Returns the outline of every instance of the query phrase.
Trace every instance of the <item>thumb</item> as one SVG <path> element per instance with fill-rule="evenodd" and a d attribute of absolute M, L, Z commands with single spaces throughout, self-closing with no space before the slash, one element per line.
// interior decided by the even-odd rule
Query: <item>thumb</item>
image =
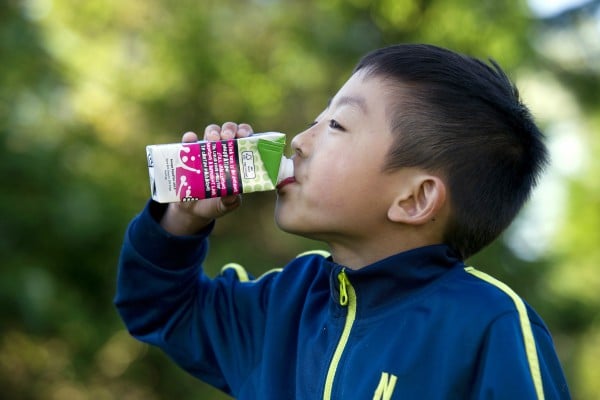
<path fill-rule="evenodd" d="M 217 204 L 217 212 L 219 216 L 223 216 L 225 214 L 234 210 L 240 206 L 242 201 L 241 195 L 233 195 L 229 196 L 221 197 L 219 202 Z"/>

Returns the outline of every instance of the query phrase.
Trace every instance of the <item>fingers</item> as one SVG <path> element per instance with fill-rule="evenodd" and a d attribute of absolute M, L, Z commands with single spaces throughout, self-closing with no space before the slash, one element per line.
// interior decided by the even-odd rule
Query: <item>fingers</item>
<path fill-rule="evenodd" d="M 235 123 L 231 122 L 227 122 L 222 126 L 221 133 L 221 138 L 224 140 L 232 139 L 235 138 L 238 129 L 238 125 Z"/>
<path fill-rule="evenodd" d="M 249 124 L 245 123 L 237 124 L 233 122 L 226 122 L 221 126 L 214 124 L 210 124 L 205 128 L 204 133 L 203 140 L 212 141 L 223 140 L 237 138 L 247 137 L 253 134 L 253 129 Z M 193 132 L 186 132 L 182 138 L 182 142 L 186 142 L 186 143 L 198 141 L 198 135 Z"/>
<path fill-rule="evenodd" d="M 187 143 L 194 142 L 198 141 L 198 135 L 193 132 L 187 132 L 183 134 L 182 138 L 182 142 Z"/>
<path fill-rule="evenodd" d="M 204 135 L 204 140 L 220 140 L 221 136 L 220 137 L 221 131 L 221 127 L 215 124 L 210 124 L 205 128 Z"/>
<path fill-rule="evenodd" d="M 233 211 L 241 205 L 242 199 L 242 195 L 233 195 L 227 196 L 221 198 L 219 203 L 217 203 L 217 215 L 222 216 L 229 212 Z"/>
<path fill-rule="evenodd" d="M 251 126 L 250 125 L 245 123 L 242 123 L 238 125 L 238 130 L 236 136 L 237 137 L 247 137 L 253 134 L 253 130 Z"/>
<path fill-rule="evenodd" d="M 250 136 L 253 132 L 252 127 L 248 124 L 245 123 L 237 124 L 233 122 L 227 122 L 220 126 L 216 124 L 211 124 L 206 127 L 204 133 L 204 140 L 226 140 L 230 139 Z"/>

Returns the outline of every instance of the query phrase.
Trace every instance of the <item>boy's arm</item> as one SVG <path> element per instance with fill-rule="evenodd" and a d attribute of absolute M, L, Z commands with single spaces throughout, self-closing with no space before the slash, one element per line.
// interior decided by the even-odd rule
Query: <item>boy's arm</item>
<path fill-rule="evenodd" d="M 570 399 L 569 390 L 549 332 L 537 315 L 531 323 L 533 337 L 524 338 L 518 317 L 513 314 L 506 314 L 498 318 L 489 328 L 487 336 L 478 361 L 479 366 L 473 389 L 472 398 L 477 399 L 482 398 L 547 399 Z M 535 354 L 528 354 L 524 344 L 525 340 L 532 341 L 535 346 Z M 533 310 L 527 310 L 534 315 Z M 543 397 L 538 395 L 543 391 Z"/>
<path fill-rule="evenodd" d="M 120 258 L 115 303 L 130 332 L 138 339 L 160 347 L 188 372 L 229 393 L 234 392 L 247 376 L 246 366 L 254 365 L 256 353 L 250 353 L 250 349 L 256 350 L 261 347 L 258 341 L 252 346 L 246 346 L 252 340 L 261 341 L 263 325 L 261 321 L 264 295 L 270 284 L 270 279 L 261 280 L 259 284 L 241 285 L 234 274 L 227 274 L 211 280 L 202 271 L 201 265 L 207 252 L 207 237 L 213 226 L 212 220 L 230 209 L 219 208 L 221 199 L 210 199 L 210 201 L 166 206 L 150 201 L 142 213 L 133 220 L 128 228 Z"/>

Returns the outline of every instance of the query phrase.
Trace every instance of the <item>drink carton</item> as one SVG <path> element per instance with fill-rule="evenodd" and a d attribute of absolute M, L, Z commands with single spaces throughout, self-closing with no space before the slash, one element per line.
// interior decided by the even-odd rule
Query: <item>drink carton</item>
<path fill-rule="evenodd" d="M 291 161 L 283 156 L 285 144 L 285 134 L 276 132 L 254 134 L 248 137 L 217 141 L 203 141 L 188 143 L 150 145 L 146 147 L 152 197 L 155 201 L 163 203 L 195 200 L 260 191 L 274 190 L 279 181 L 293 174 Z"/>

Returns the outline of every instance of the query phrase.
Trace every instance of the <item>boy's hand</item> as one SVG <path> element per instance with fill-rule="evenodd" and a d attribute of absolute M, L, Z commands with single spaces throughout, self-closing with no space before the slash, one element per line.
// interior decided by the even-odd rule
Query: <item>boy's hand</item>
<path fill-rule="evenodd" d="M 225 197 L 206 199 L 197 201 L 174 203 L 170 203 L 160 223 L 163 228 L 172 234 L 177 235 L 189 235 L 197 232 L 209 224 L 216 218 L 220 217 L 232 211 L 240 206 L 241 202 L 241 195 L 234 195 Z M 204 140 L 215 141 L 249 136 L 253 133 L 251 125 L 228 122 L 221 127 L 213 124 L 206 127 L 204 134 Z M 186 132 L 182 138 L 182 142 L 193 142 L 198 141 L 198 136 L 193 132 Z"/>

